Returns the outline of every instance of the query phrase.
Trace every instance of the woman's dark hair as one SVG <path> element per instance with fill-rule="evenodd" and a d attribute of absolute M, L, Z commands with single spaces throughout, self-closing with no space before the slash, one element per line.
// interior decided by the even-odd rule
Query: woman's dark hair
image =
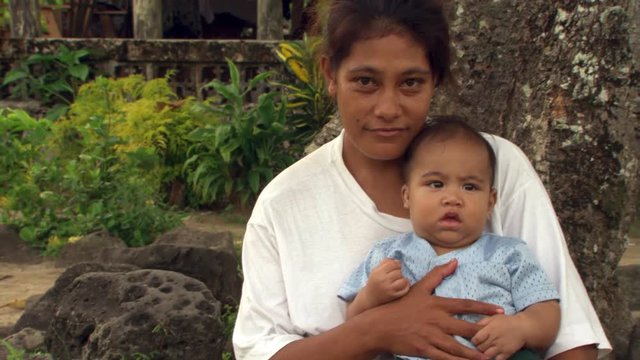
<path fill-rule="evenodd" d="M 444 115 L 429 119 L 421 130 L 414 138 L 406 150 L 403 157 L 403 175 L 406 181 L 409 177 L 410 166 L 415 154 L 416 149 L 423 143 L 430 140 L 448 140 L 460 136 L 471 142 L 478 144 L 486 148 L 488 154 L 491 177 L 491 184 L 494 184 L 496 161 L 496 157 L 492 147 L 486 139 L 462 117 L 453 115 Z"/>
<path fill-rule="evenodd" d="M 324 54 L 329 57 L 332 69 L 336 70 L 344 59 L 349 55 L 352 46 L 356 41 L 386 35 L 405 32 L 412 36 L 415 41 L 423 45 L 433 73 L 436 85 L 440 84 L 451 76 L 450 71 L 450 41 L 448 25 L 444 15 L 441 0 L 333 0 L 327 9 L 317 9 L 318 17 L 324 17 L 326 12 L 326 21 L 322 24 L 317 24 L 322 28 L 324 37 Z"/>

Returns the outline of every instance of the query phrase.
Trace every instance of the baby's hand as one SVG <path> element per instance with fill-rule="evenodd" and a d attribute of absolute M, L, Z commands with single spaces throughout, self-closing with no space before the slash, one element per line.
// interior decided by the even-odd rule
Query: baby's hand
<path fill-rule="evenodd" d="M 402 275 L 401 264 L 398 260 L 386 258 L 375 268 L 371 271 L 367 284 L 363 290 L 367 292 L 367 297 L 369 297 L 370 301 L 380 305 L 396 299 L 407 294 L 410 288 L 409 280 Z"/>
<path fill-rule="evenodd" d="M 484 318 L 476 324 L 484 326 L 471 340 L 474 345 L 489 358 L 497 360 L 506 360 L 510 358 L 512 354 L 524 347 L 525 343 L 524 335 L 520 328 L 517 316 L 504 315 L 500 314 Z"/>

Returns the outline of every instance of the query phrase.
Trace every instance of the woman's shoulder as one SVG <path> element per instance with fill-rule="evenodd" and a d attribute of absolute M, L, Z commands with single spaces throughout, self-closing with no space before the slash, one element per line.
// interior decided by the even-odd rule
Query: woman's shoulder
<path fill-rule="evenodd" d="M 482 133 L 483 136 L 492 147 L 496 155 L 498 161 L 501 159 L 506 160 L 510 159 L 524 163 L 530 164 L 529 160 L 525 153 L 521 149 L 520 147 L 505 138 L 499 136 L 494 134 Z"/>
<path fill-rule="evenodd" d="M 283 202 L 290 202 L 293 196 L 299 198 L 301 194 L 307 194 L 302 198 L 310 198 L 312 193 L 318 191 L 326 192 L 331 190 L 327 187 L 332 181 L 334 168 L 332 165 L 338 139 L 334 139 L 294 163 L 275 176 L 265 187 L 261 192 L 255 206 L 260 207 L 269 204 L 276 206 Z"/>
<path fill-rule="evenodd" d="M 483 135 L 492 147 L 496 156 L 495 181 L 495 186 L 499 194 L 507 195 L 517 192 L 531 182 L 535 182 L 539 181 L 538 174 L 527 156 L 517 145 L 506 139 L 496 135 L 483 133 Z"/>

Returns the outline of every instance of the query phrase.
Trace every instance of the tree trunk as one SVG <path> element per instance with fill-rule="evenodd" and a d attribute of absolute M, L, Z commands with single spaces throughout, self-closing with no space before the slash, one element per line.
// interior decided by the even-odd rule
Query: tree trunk
<path fill-rule="evenodd" d="M 257 0 L 257 40 L 279 40 L 283 38 L 283 34 L 282 27 L 283 23 L 282 0 Z"/>
<path fill-rule="evenodd" d="M 39 12 L 38 0 L 9 0 L 9 8 L 11 19 L 11 38 L 29 38 L 38 37 L 40 33 Z"/>
<path fill-rule="evenodd" d="M 134 38 L 139 39 L 161 39 L 163 36 L 163 30 L 162 15 L 163 13 L 162 0 L 133 0 L 133 16 Z"/>
<path fill-rule="evenodd" d="M 303 25 L 302 22 L 303 18 L 304 4 L 304 0 L 292 0 L 291 5 L 291 34 L 295 34 L 297 32 L 304 32 L 304 29 L 301 29 Z"/>
<path fill-rule="evenodd" d="M 625 358 L 633 322 L 624 297 L 624 289 L 619 289 L 614 272 L 626 246 L 625 242 L 632 218 L 637 210 L 640 191 L 638 155 L 640 151 L 640 62 L 638 45 L 640 17 L 637 0 L 615 0 L 604 2 L 566 0 L 553 2 L 545 0 L 481 2 L 469 0 L 446 2 L 454 43 L 454 72 L 459 82 L 458 90 L 440 88 L 432 113 L 454 113 L 465 115 L 480 129 L 503 136 L 522 147 L 543 179 L 563 227 L 572 256 L 619 359 Z"/>

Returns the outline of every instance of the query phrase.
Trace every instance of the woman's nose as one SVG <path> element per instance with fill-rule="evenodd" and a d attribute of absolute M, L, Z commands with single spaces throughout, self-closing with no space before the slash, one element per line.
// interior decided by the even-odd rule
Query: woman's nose
<path fill-rule="evenodd" d="M 383 89 L 375 105 L 375 109 L 374 113 L 377 117 L 381 118 L 386 121 L 390 121 L 396 119 L 401 114 L 399 99 L 399 94 L 392 89 Z"/>

